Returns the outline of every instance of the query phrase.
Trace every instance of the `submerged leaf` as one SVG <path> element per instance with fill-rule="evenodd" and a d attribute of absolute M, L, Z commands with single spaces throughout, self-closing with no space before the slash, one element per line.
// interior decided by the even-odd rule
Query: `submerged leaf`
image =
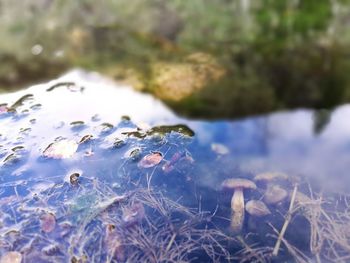
<path fill-rule="evenodd" d="M 41 225 L 41 230 L 46 233 L 49 233 L 53 231 L 56 225 L 56 219 L 54 215 L 50 213 L 46 213 L 40 217 Z"/>
<path fill-rule="evenodd" d="M 140 223 L 145 216 L 145 211 L 144 206 L 140 203 L 135 203 L 128 207 L 123 210 L 123 214 L 122 218 L 126 226 L 132 226 L 136 224 Z"/>
<path fill-rule="evenodd" d="M 143 157 L 139 163 L 138 162 L 138 167 L 141 168 L 148 168 L 153 167 L 158 164 L 162 161 L 163 157 L 162 153 L 158 152 L 154 152 L 152 153 L 147 155 Z"/>
<path fill-rule="evenodd" d="M 75 141 L 71 140 L 60 140 L 62 141 L 55 142 L 50 144 L 43 152 L 43 156 L 50 158 L 59 159 L 69 158 L 73 156 L 73 155 L 76 151 L 78 147 L 78 145 Z"/>
<path fill-rule="evenodd" d="M 0 260 L 0 263 L 20 263 L 22 261 L 22 257 L 21 253 L 20 253 L 16 251 L 10 251 L 12 252 L 8 252 L 3 255 Z"/>
<path fill-rule="evenodd" d="M 5 106 L 0 106 L 0 114 L 3 114 L 8 112 L 8 108 Z"/>

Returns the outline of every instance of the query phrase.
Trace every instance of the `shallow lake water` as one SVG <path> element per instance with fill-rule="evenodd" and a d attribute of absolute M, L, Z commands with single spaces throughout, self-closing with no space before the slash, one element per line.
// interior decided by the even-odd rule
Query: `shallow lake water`
<path fill-rule="evenodd" d="M 96 74 L 75 70 L 56 80 L 13 93 L 0 95 L 0 254 L 2 262 L 241 262 L 333 262 L 347 262 L 350 258 L 350 233 L 348 229 L 350 217 L 348 205 L 350 154 L 350 105 L 344 105 L 331 112 L 327 111 L 296 110 L 237 120 L 205 121 L 181 118 L 152 96 L 136 92 L 129 88 L 120 86 Z M 255 176 L 263 173 L 282 174 L 273 184 L 256 180 L 256 189 L 244 190 L 244 203 L 254 199 L 264 201 L 269 213 L 259 216 L 245 211 L 240 231 L 233 231 L 230 226 L 231 212 L 230 202 L 233 192 L 223 189 L 223 181 L 230 178 L 243 178 L 253 180 Z M 267 198 L 269 189 L 275 189 L 269 195 L 276 196 L 281 188 L 287 195 L 275 202 Z"/>

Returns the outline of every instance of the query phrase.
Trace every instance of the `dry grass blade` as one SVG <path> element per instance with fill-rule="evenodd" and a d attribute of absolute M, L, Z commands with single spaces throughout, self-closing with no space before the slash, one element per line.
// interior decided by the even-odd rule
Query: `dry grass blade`
<path fill-rule="evenodd" d="M 290 203 L 289 209 L 286 216 L 285 221 L 279 234 L 274 248 L 272 254 L 272 255 L 277 257 L 280 246 L 282 240 L 289 224 L 293 211 L 295 199 L 297 191 L 297 185 L 295 185 L 293 190 L 292 197 Z"/>
<path fill-rule="evenodd" d="M 247 244 L 242 237 L 237 238 L 240 244 L 243 248 L 234 255 L 234 259 L 241 263 L 250 262 L 268 263 L 271 262 L 271 256 L 272 248 L 270 247 L 264 246 L 260 246 L 257 244 Z"/>

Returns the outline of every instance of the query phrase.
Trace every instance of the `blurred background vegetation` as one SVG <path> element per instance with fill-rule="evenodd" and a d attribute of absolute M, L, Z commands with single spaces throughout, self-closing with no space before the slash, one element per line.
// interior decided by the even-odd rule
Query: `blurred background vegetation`
<path fill-rule="evenodd" d="M 58 0 L 28 0 L 24 1 L 0 0 L 0 90 L 5 91 L 52 78 L 72 68 L 79 67 L 100 72 L 132 86 L 136 89 L 154 94 L 178 111 L 189 116 L 212 118 L 228 118 L 272 111 L 278 109 L 301 107 L 328 108 L 350 101 L 350 2 L 346 0 L 157 0 L 78 0 L 74 1 Z"/>

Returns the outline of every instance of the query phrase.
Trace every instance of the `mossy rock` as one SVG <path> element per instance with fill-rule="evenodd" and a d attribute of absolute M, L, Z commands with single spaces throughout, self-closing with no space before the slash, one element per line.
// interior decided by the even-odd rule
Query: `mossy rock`
<path fill-rule="evenodd" d="M 217 81 L 225 75 L 226 71 L 224 67 L 218 63 L 216 59 L 209 54 L 201 53 L 195 53 L 185 58 L 183 62 L 172 63 L 170 62 L 158 62 L 152 65 L 152 79 L 149 86 L 150 90 L 160 99 L 168 101 L 179 101 L 190 96 L 195 93 L 201 90 L 210 83 Z"/>

